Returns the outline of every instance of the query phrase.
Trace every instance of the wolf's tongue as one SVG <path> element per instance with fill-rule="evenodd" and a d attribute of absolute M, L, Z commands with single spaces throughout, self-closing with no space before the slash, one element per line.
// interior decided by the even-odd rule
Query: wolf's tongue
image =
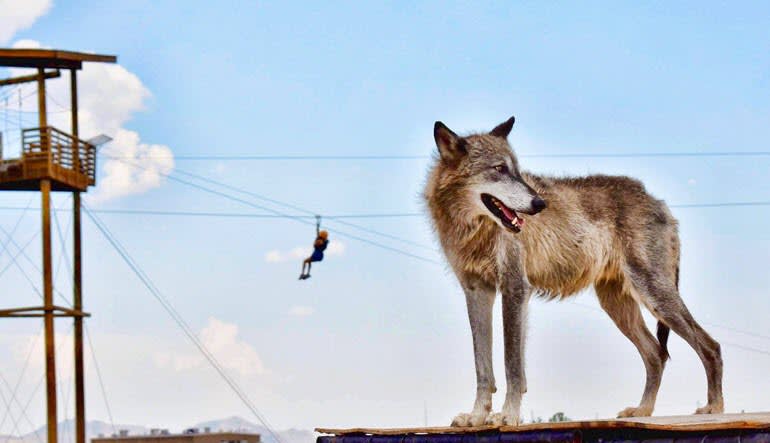
<path fill-rule="evenodd" d="M 514 220 L 516 219 L 516 215 L 504 205 L 503 206 L 502 203 L 500 208 L 506 217 L 507 218 L 510 220 Z"/>

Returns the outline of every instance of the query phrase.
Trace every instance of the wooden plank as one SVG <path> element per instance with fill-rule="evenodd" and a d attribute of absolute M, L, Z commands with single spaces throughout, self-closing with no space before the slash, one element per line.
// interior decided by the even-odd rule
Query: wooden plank
<path fill-rule="evenodd" d="M 37 49 L 0 49 L 0 66 L 51 68 L 74 69 L 82 69 L 82 62 L 91 62 L 114 63 L 117 61 L 117 57 L 112 55 L 106 55 L 59 50 Z"/>
<path fill-rule="evenodd" d="M 30 75 L 22 76 L 0 80 L 0 86 L 6 86 L 10 85 L 26 83 L 30 82 L 37 81 L 39 75 L 35 74 Z M 48 79 L 58 78 L 62 75 L 58 69 L 54 71 L 49 71 L 45 73 L 45 78 Z"/>
<path fill-rule="evenodd" d="M 698 415 L 598 420 L 524 424 L 519 426 L 485 426 L 461 428 L 455 427 L 403 428 L 356 428 L 344 429 L 318 428 L 314 431 L 324 434 L 338 435 L 355 434 L 382 435 L 443 434 L 459 434 L 495 431 L 502 432 L 516 432 L 554 430 L 615 429 L 640 429 L 664 431 L 705 431 L 735 429 L 770 429 L 770 411 L 757 413 Z"/>
<path fill-rule="evenodd" d="M 51 307 L 42 306 L 28 307 L 24 307 L 0 310 L 0 317 L 9 316 L 20 316 L 17 314 L 24 314 L 35 313 L 34 316 L 44 316 L 47 312 L 51 312 L 58 316 L 77 317 L 90 316 L 90 314 L 86 313 L 81 310 L 68 308 L 55 305 Z"/>
<path fill-rule="evenodd" d="M 40 183 L 42 198 L 41 210 L 42 214 L 43 274 L 43 286 L 44 304 L 46 312 L 44 316 L 45 336 L 45 354 L 47 406 L 47 427 L 48 443 L 58 443 L 57 435 L 58 417 L 57 419 L 56 367 L 54 333 L 53 298 L 52 265 L 51 235 L 50 216 L 50 200 L 51 184 L 50 180 L 44 179 Z M 40 92 L 45 96 L 44 89 Z"/>
<path fill-rule="evenodd" d="M 75 420 L 76 428 L 75 443 L 86 443 L 86 411 L 85 404 L 83 340 L 83 317 L 74 317 L 74 351 L 75 399 Z M 82 286 L 81 199 L 80 191 L 75 191 L 73 195 L 73 302 L 75 310 L 82 311 Z M 71 130 L 73 141 L 73 168 L 75 177 L 81 177 L 80 159 L 77 75 L 77 71 L 73 69 L 70 73 L 71 119 Z"/>

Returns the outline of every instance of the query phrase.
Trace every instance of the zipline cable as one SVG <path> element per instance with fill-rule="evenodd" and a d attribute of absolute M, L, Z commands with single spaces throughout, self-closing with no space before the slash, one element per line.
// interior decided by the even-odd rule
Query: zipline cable
<path fill-rule="evenodd" d="M 88 323 L 84 322 L 85 335 L 87 340 L 100 387 L 103 399 L 108 415 L 113 432 L 113 434 L 117 434 L 117 430 L 114 421 L 111 407 L 108 398 L 100 367 L 95 352 L 95 348 L 92 342 L 88 327 Z"/>
<path fill-rule="evenodd" d="M 19 431 L 18 426 L 18 421 L 23 417 L 33 429 L 38 440 L 42 441 L 40 437 L 35 429 L 34 425 L 24 410 L 16 419 L 11 414 L 11 407 L 14 401 L 21 407 L 22 405 L 21 401 L 17 398 L 17 394 L 26 373 L 33 352 L 39 341 L 42 334 L 43 326 L 41 325 L 40 329 L 31 343 L 30 347 L 22 367 L 18 381 L 12 389 L 7 379 L 0 372 L 0 379 L 11 394 L 10 401 L 6 401 L 4 397 L 2 398 L 6 408 L 2 421 L 0 421 L 0 429 L 2 429 L 6 422 L 9 416 L 13 424 L 13 433 L 18 435 Z M 10 434 L 6 439 L 6 443 L 10 437 Z"/>
<path fill-rule="evenodd" d="M 267 214 L 244 212 L 222 212 L 154 210 L 144 209 L 92 209 L 92 213 L 99 214 L 175 216 L 206 217 L 239 218 L 270 219 L 314 219 L 316 215 L 296 214 Z M 337 220 L 342 219 L 375 219 L 398 218 L 426 218 L 426 214 L 421 212 L 396 212 L 392 213 L 380 213 L 338 214 L 322 215 L 327 219 Z M 684 209 L 699 208 L 770 206 L 770 200 L 763 201 L 725 202 L 681 204 L 668 204 L 670 208 Z M 24 210 L 24 207 L 6 206 L 0 206 L 0 210 L 13 211 Z M 69 209 L 52 209 L 58 212 L 65 211 L 69 213 Z M 31 207 L 32 211 L 40 208 Z"/>
<path fill-rule="evenodd" d="M 730 202 L 716 203 L 698 204 L 670 205 L 670 207 L 685 208 L 695 208 L 700 207 L 709 208 L 727 206 L 733 207 L 738 206 L 765 206 L 770 205 L 770 201 L 763 201 L 759 202 Z M 168 178 L 211 192 L 216 193 L 252 206 L 256 206 L 258 209 L 269 210 L 275 214 L 272 215 L 289 218 L 300 219 L 300 216 L 290 216 L 268 208 L 248 202 L 239 198 L 230 196 L 219 191 L 211 190 L 196 184 L 190 183 L 166 174 Z M 218 182 L 204 177 L 203 180 L 226 187 L 248 195 L 262 196 L 234 187 L 230 185 L 222 184 Z M 404 251 L 382 245 L 387 248 L 413 257 L 432 262 L 441 266 L 441 262 L 414 255 Z M 308 210 L 273 199 L 263 198 L 270 201 L 298 210 L 309 212 Z M 187 175 L 199 178 L 197 174 L 185 173 Z M 747 332 L 747 334 L 756 336 L 758 334 Z M 419 212 L 413 215 L 423 216 Z M 713 326 L 722 327 L 719 324 Z"/>
<path fill-rule="evenodd" d="M 286 208 L 302 212 L 306 214 L 315 216 L 318 212 L 311 211 L 307 209 L 259 194 L 253 192 L 196 174 L 181 170 L 177 168 L 175 172 L 198 180 L 255 198 Z M 378 231 L 371 228 L 348 222 L 337 220 L 335 222 L 369 233 L 401 242 L 407 244 L 436 252 L 435 247 L 426 245 L 396 236 Z M 332 218 L 326 216 L 323 217 Z"/>
<path fill-rule="evenodd" d="M 263 425 L 277 442 L 282 443 L 282 439 L 277 434 L 267 420 L 260 412 L 237 383 L 227 372 L 208 348 L 197 336 L 171 303 L 160 291 L 150 278 L 133 259 L 126 250 L 97 216 L 91 212 L 88 206 L 84 204 L 83 209 L 89 218 L 149 291 L 156 299 L 203 355 L 244 404 Z"/>
<path fill-rule="evenodd" d="M 377 161 L 388 160 L 427 160 L 434 157 L 430 155 L 347 155 L 343 154 L 337 155 L 207 155 L 183 155 L 166 156 L 160 155 L 145 157 L 162 159 L 167 158 L 182 161 L 328 161 L 351 160 Z M 610 153 L 595 152 L 581 153 L 563 153 L 519 154 L 518 157 L 525 158 L 655 158 L 662 157 L 666 158 L 689 157 L 766 157 L 770 156 L 770 151 L 714 151 L 710 152 L 686 151 L 678 152 L 634 152 L 624 153 L 620 152 Z M 114 159 L 127 158 L 134 158 L 129 156 L 122 157 L 118 156 Z"/>
<path fill-rule="evenodd" d="M 23 406 L 21 414 L 27 417 L 26 413 L 34 398 L 34 397 L 40 389 L 46 379 L 45 373 L 40 379 L 38 383 L 31 393 L 28 401 Z M 61 350 L 61 346 L 65 343 L 61 340 L 56 347 L 56 353 L 59 353 Z M 36 429 L 35 434 L 37 438 L 41 443 L 43 442 Z M 35 425 L 28 419 L 27 420 L 30 425 L 34 428 Z M 69 335 L 74 329 L 74 325 L 70 327 Z M 9 443 L 7 439 L 5 443 Z M 10 436 L 7 437 L 10 438 Z"/>
<path fill-rule="evenodd" d="M 169 179 L 221 197 L 244 204 L 248 206 L 288 218 L 307 225 L 314 225 L 314 223 L 297 216 L 292 216 L 279 211 L 223 192 L 164 173 L 160 174 Z M 334 229 L 330 231 L 342 236 L 353 239 L 384 249 L 414 258 L 423 261 L 436 264 L 441 264 L 438 261 L 418 255 L 374 241 L 367 239 L 357 235 L 342 231 L 338 229 Z M 145 169 L 131 162 L 124 162 L 135 167 Z M 244 193 L 249 194 L 249 191 L 239 190 Z M 225 186 L 238 189 L 229 185 L 223 184 Z"/>

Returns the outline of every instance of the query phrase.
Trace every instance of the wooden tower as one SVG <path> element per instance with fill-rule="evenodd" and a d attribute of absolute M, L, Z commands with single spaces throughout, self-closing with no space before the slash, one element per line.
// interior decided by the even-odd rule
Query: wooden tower
<path fill-rule="evenodd" d="M 38 102 L 38 127 L 21 129 L 22 150 L 19 158 L 7 159 L 0 157 L 0 191 L 41 191 L 43 286 L 43 305 L 0 310 L 0 317 L 24 318 L 42 317 L 44 321 L 45 339 L 47 404 L 47 443 L 57 443 L 57 414 L 56 363 L 54 341 L 54 319 L 61 317 L 73 318 L 74 328 L 75 428 L 76 443 L 85 443 L 85 408 L 83 346 L 83 318 L 89 315 L 83 311 L 82 300 L 81 234 L 81 205 L 80 194 L 95 184 L 96 147 L 79 138 L 78 123 L 77 74 L 84 62 L 116 62 L 116 56 L 90 54 L 65 51 L 33 49 L 0 49 L 0 66 L 36 69 L 37 73 L 0 80 L 0 86 L 36 82 Z M 54 304 L 53 294 L 50 207 L 50 195 L 52 191 L 73 192 L 73 306 L 69 308 Z M 71 127 L 69 133 L 48 125 L 46 105 L 46 80 L 61 76 L 61 70 L 69 70 L 71 105 Z"/>

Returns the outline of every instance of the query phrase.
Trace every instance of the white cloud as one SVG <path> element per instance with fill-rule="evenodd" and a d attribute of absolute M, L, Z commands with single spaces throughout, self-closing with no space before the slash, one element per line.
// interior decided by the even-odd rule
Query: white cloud
<path fill-rule="evenodd" d="M 312 315 L 314 312 L 314 307 L 297 305 L 291 307 L 288 312 L 290 316 L 301 317 L 306 317 Z"/>
<path fill-rule="evenodd" d="M 5 44 L 19 31 L 28 28 L 39 18 L 48 12 L 52 5 L 51 0 L 0 0 L 0 44 Z"/>
<path fill-rule="evenodd" d="M 136 75 L 120 65 L 96 63 L 85 63 L 78 75 L 79 131 L 81 138 L 87 139 L 103 133 L 115 139 L 100 151 L 99 159 L 100 173 L 95 190 L 89 197 L 90 203 L 98 203 L 134 194 L 139 194 L 160 186 L 174 167 L 173 153 L 168 146 L 144 142 L 138 133 L 124 128 L 134 114 L 145 109 L 145 101 L 151 97 L 151 93 Z M 50 124 L 67 132 L 71 130 L 69 113 L 60 111 L 69 107 L 69 80 L 66 74 L 61 78 L 50 80 L 46 83 Z M 40 43 L 33 40 L 21 40 L 14 43 L 14 48 L 40 48 Z M 32 97 L 23 104 L 23 111 L 36 111 L 36 100 Z M 23 96 L 34 95 L 34 85 L 23 85 Z M 12 69 L 12 75 L 23 75 L 28 69 Z"/>
<path fill-rule="evenodd" d="M 284 261 L 284 257 L 283 256 L 279 250 L 272 250 L 265 254 L 265 261 L 269 263 L 278 263 Z"/>
<path fill-rule="evenodd" d="M 272 250 L 265 254 L 265 261 L 269 263 L 281 263 L 290 261 L 301 260 L 311 255 L 312 249 L 308 247 L 296 247 L 288 251 Z"/>
<path fill-rule="evenodd" d="M 326 251 L 326 254 L 332 256 L 340 256 L 344 255 L 346 248 L 345 244 L 341 241 L 335 240 L 330 242 Z"/>
<path fill-rule="evenodd" d="M 29 39 L 22 39 L 16 41 L 12 46 L 12 48 L 19 49 L 39 49 L 43 46 L 37 41 Z"/>
<path fill-rule="evenodd" d="M 203 344 L 216 358 L 225 369 L 232 370 L 243 376 L 257 375 L 264 374 L 266 371 L 261 359 L 253 346 L 238 337 L 238 326 L 210 317 L 206 326 L 199 333 L 199 339 Z M 198 352 L 190 353 L 178 353 L 155 353 L 154 358 L 155 364 L 162 368 L 170 368 L 176 371 L 185 371 L 206 366 L 208 362 Z"/>
<path fill-rule="evenodd" d="M 11 343 L 11 351 L 14 358 L 19 364 L 23 365 L 23 362 L 27 362 L 30 368 L 40 369 L 45 367 L 45 352 L 44 350 L 45 342 L 42 329 L 41 332 L 35 335 L 24 335 L 16 337 Z M 54 335 L 54 341 L 56 349 L 72 349 L 74 337 L 71 333 L 65 334 L 57 332 Z"/>
<path fill-rule="evenodd" d="M 312 246 L 301 247 L 303 246 L 298 246 L 290 250 L 285 251 L 277 250 L 270 250 L 265 255 L 265 261 L 269 263 L 280 263 L 292 261 L 301 260 L 310 256 L 312 252 Z M 340 256 L 344 255 L 346 248 L 345 244 L 342 242 L 337 240 L 329 241 L 329 244 L 325 252 L 325 256 Z"/>
<path fill-rule="evenodd" d="M 697 183 L 696 179 L 692 178 L 691 178 L 687 180 L 688 185 L 693 186 L 697 184 Z"/>
<path fill-rule="evenodd" d="M 289 258 L 296 259 L 302 259 L 306 258 L 312 254 L 312 248 L 308 247 L 295 247 L 287 254 Z"/>
<path fill-rule="evenodd" d="M 102 168 L 102 175 L 96 190 L 89 200 L 93 202 L 100 202 L 117 198 L 128 195 L 142 193 L 161 185 L 174 168 L 174 161 L 173 154 L 168 146 L 160 145 L 153 145 L 142 143 L 138 133 L 120 128 L 115 132 L 114 139 L 104 151 L 105 156 L 118 158 L 123 160 L 111 159 L 107 158 Z"/>

